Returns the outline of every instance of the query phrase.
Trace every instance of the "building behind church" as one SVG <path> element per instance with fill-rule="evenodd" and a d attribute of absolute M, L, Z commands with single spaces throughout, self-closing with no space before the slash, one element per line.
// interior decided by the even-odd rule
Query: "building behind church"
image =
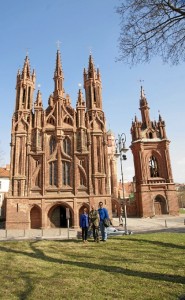
<path fill-rule="evenodd" d="M 3 225 L 4 227 L 5 213 L 6 215 L 5 207 L 5 203 L 4 199 L 6 198 L 6 195 L 9 189 L 9 181 L 10 173 L 9 175 L 10 167 L 11 166 L 7 165 L 4 167 L 0 167 L 0 229 Z"/>

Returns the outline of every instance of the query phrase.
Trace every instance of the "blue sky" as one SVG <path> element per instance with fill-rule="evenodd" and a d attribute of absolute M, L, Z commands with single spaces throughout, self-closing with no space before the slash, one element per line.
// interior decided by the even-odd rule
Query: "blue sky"
<path fill-rule="evenodd" d="M 22 67 L 28 50 L 31 68 L 36 70 L 36 84 L 35 97 L 39 84 L 41 90 L 44 107 L 47 108 L 48 98 L 53 91 L 53 78 L 58 40 L 61 41 L 60 49 L 65 80 L 64 83 L 65 91 L 71 96 L 73 108 L 76 104 L 79 83 L 83 83 L 83 68 L 88 66 L 88 58 L 91 50 L 96 65 L 100 68 L 102 78 L 103 96 L 103 108 L 106 114 L 107 128 L 112 130 L 115 135 L 124 132 L 127 137 L 127 147 L 131 142 L 130 127 L 135 114 L 140 118 L 139 104 L 140 90 L 140 80 L 143 80 L 142 84 L 150 107 L 150 116 L 152 120 L 158 120 L 158 110 L 166 122 L 167 137 L 171 141 L 170 150 L 172 169 L 175 182 L 185 183 L 185 136 L 184 132 L 185 126 L 185 95 L 184 91 L 185 81 L 185 63 L 177 66 L 164 65 L 158 57 L 152 60 L 150 64 L 142 64 L 131 68 L 122 62 L 115 62 L 118 55 L 118 41 L 120 29 L 119 24 L 119 17 L 115 12 L 115 7 L 121 2 L 117 0 L 30 0 L 2 0 L 0 8 L 0 37 L 1 41 L 0 52 L 0 99 L 1 103 L 0 116 L 0 133 L 1 165 L 4 165 L 10 161 L 10 140 L 11 120 L 15 105 L 15 87 L 17 70 Z M 131 151 L 128 151 L 128 159 L 124 163 L 124 180 L 131 180 L 134 174 L 133 161 Z"/>

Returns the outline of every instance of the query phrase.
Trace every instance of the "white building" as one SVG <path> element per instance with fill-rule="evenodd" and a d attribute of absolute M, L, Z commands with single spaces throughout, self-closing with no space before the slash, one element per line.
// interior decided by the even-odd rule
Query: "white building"
<path fill-rule="evenodd" d="M 3 212 L 3 204 L 5 193 L 8 192 L 9 186 L 9 176 L 10 170 L 9 165 L 6 165 L 6 167 L 0 167 L 0 217 L 4 217 Z"/>

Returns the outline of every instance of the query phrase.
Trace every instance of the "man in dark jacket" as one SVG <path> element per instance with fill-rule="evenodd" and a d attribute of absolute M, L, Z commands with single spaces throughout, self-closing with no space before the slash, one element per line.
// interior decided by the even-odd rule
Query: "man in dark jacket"
<path fill-rule="evenodd" d="M 103 207 L 103 202 L 99 202 L 99 209 L 98 209 L 100 220 L 100 229 L 102 237 L 102 241 L 106 241 L 107 239 L 107 229 L 104 225 L 104 219 L 109 219 L 109 217 L 107 209 Z"/>

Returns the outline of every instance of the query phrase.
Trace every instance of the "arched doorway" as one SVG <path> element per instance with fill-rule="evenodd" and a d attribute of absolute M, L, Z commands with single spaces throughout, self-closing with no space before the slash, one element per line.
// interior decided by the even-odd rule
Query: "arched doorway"
<path fill-rule="evenodd" d="M 115 218 L 119 217 L 121 213 L 121 206 L 119 202 L 114 199 L 112 199 L 112 217 Z"/>
<path fill-rule="evenodd" d="M 167 209 L 166 202 L 164 197 L 160 195 L 157 195 L 154 200 L 154 205 L 155 215 L 158 215 L 167 214 Z"/>
<path fill-rule="evenodd" d="M 41 211 L 40 207 L 36 206 L 33 206 L 30 212 L 30 228 L 33 229 L 37 229 L 41 228 Z"/>
<path fill-rule="evenodd" d="M 67 208 L 66 206 L 59 204 L 51 208 L 48 214 L 48 215 L 50 222 L 50 226 L 53 228 L 67 228 L 66 210 Z M 71 228 L 72 224 L 72 214 L 69 208 L 70 219 L 69 220 L 69 225 Z"/>

